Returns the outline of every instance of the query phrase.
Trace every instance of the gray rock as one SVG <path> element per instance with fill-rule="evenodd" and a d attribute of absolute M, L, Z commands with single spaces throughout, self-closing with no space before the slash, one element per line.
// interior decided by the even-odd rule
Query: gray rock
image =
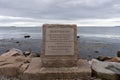
<path fill-rule="evenodd" d="M 100 61 L 105 61 L 111 59 L 111 57 L 103 56 L 99 56 L 95 59 L 98 59 Z"/>
<path fill-rule="evenodd" d="M 26 58 L 28 56 L 33 52 L 31 50 L 23 52 L 23 54 Z"/>
<path fill-rule="evenodd" d="M 28 56 L 31 57 L 40 57 L 40 54 L 34 53 L 33 52 Z"/>
<path fill-rule="evenodd" d="M 92 68 L 93 76 L 100 78 L 103 80 L 120 80 L 120 63 L 114 62 L 105 62 L 99 61 L 95 59 L 93 59 L 92 62 L 92 67 L 91 65 Z"/>
<path fill-rule="evenodd" d="M 13 48 L 9 51 L 17 51 L 19 53 L 17 54 L 23 55 L 23 54 L 22 50 L 14 48 Z"/>
<path fill-rule="evenodd" d="M 6 57 L 6 58 L 14 56 L 19 56 L 23 55 L 23 52 L 21 50 L 14 48 L 12 49 L 11 49 L 7 52 L 1 55 L 0 57 Z"/>
<path fill-rule="evenodd" d="M 117 52 L 117 57 L 120 57 L 120 51 Z"/>
<path fill-rule="evenodd" d="M 32 36 L 28 35 L 25 35 L 24 38 L 30 38 Z"/>

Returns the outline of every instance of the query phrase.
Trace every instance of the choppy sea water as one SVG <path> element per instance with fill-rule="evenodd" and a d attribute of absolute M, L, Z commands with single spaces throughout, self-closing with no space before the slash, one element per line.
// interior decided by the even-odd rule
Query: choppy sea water
<path fill-rule="evenodd" d="M 0 27 L 0 39 L 5 39 L 16 38 L 20 39 L 19 38 L 21 39 L 24 38 L 25 35 L 29 35 L 32 37 L 30 38 L 36 39 L 40 39 L 42 35 L 42 31 L 41 27 Z"/>
<path fill-rule="evenodd" d="M 81 58 L 86 58 L 88 59 L 99 56 L 99 55 L 108 56 L 116 56 L 117 51 L 120 50 L 120 27 L 78 27 L 77 30 L 77 35 L 81 37 L 78 40 L 78 45 L 79 53 Z M 10 39 L 15 38 L 20 39 L 24 39 L 25 34 L 26 35 L 30 35 L 31 37 L 31 39 L 42 39 L 42 28 L 40 27 L 0 27 L 0 39 Z M 39 46 L 41 45 L 36 45 Z M 39 50 L 39 47 L 38 48 Z M 34 51 L 34 48 L 33 49 Z"/>
<path fill-rule="evenodd" d="M 101 39 L 99 38 L 104 39 L 109 39 L 116 40 L 120 40 L 120 27 L 78 27 L 77 29 L 77 33 L 81 38 L 83 37 L 95 39 Z M 15 38 L 24 38 L 24 35 L 29 35 L 32 36 L 30 37 L 34 39 L 38 39 L 42 38 L 42 28 L 40 27 L 0 27 L 0 39 L 4 39 Z"/>
<path fill-rule="evenodd" d="M 80 27 L 82 28 L 78 28 L 78 35 L 82 37 L 88 38 L 92 38 L 94 40 L 101 40 L 106 42 L 119 43 L 120 43 L 120 27 L 84 27 L 86 28 Z"/>

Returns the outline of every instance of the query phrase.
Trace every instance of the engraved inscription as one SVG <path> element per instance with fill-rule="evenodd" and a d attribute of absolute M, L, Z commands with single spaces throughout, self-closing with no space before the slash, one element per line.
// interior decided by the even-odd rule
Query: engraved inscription
<path fill-rule="evenodd" d="M 45 45 L 45 55 L 74 55 L 74 28 L 68 27 L 56 27 L 52 28 L 54 27 L 50 28 L 52 27 L 47 27 L 46 29 L 46 33 L 45 38 L 46 36 Z"/>

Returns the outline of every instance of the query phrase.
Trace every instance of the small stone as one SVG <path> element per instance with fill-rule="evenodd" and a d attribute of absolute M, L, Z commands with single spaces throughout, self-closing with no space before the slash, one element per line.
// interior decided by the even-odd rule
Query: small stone
<path fill-rule="evenodd" d="M 16 41 L 16 43 L 21 43 L 18 41 Z"/>
<path fill-rule="evenodd" d="M 28 56 L 32 58 L 33 57 L 40 57 L 40 54 L 34 53 L 32 53 Z"/>
<path fill-rule="evenodd" d="M 25 35 L 24 38 L 30 38 L 32 36 L 28 35 Z"/>
<path fill-rule="evenodd" d="M 117 57 L 120 57 L 120 51 L 117 52 Z"/>
<path fill-rule="evenodd" d="M 98 59 L 100 61 L 104 61 L 112 58 L 105 56 L 99 56 L 95 59 Z"/>
<path fill-rule="evenodd" d="M 23 52 L 23 54 L 26 58 L 28 56 L 33 52 L 31 50 Z"/>

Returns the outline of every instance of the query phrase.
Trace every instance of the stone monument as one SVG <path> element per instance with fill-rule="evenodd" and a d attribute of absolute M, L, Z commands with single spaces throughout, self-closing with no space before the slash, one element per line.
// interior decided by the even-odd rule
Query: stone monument
<path fill-rule="evenodd" d="M 44 24 L 43 27 L 43 38 L 42 51 L 41 56 L 42 62 L 44 67 L 68 67 L 77 66 L 78 56 L 77 41 L 77 29 L 76 25 L 63 25 L 57 24 L 59 25 L 53 24 Z"/>
<path fill-rule="evenodd" d="M 33 58 L 30 63 L 30 65 L 26 71 L 24 72 L 23 76 L 23 80 L 90 80 L 91 72 L 91 70 L 89 64 L 86 60 L 79 59 L 78 56 L 77 38 L 77 27 L 76 25 L 54 24 L 44 24 L 43 27 L 43 36 L 42 45 L 41 54 L 40 58 Z"/>

